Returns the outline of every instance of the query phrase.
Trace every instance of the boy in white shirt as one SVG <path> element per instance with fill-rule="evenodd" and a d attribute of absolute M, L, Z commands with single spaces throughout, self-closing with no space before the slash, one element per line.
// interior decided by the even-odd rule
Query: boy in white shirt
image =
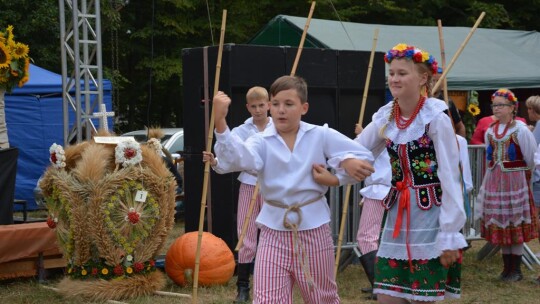
<path fill-rule="evenodd" d="M 364 179 L 373 172 L 371 152 L 342 134 L 326 126 L 317 126 L 302 122 L 301 117 L 308 111 L 307 94 L 307 85 L 303 79 L 295 76 L 284 76 L 277 79 L 270 88 L 270 110 L 274 125 L 263 132 L 252 136 L 244 142 L 229 131 L 226 121 L 230 98 L 221 91 L 213 99 L 216 134 L 215 151 L 221 165 L 227 172 L 251 170 L 256 171 L 264 199 L 264 203 L 256 221 L 261 231 L 255 260 L 253 303 L 292 303 L 293 284 L 297 283 L 305 303 L 340 303 L 333 271 L 334 261 L 334 247 L 330 226 L 330 210 L 324 195 L 329 188 L 315 182 L 311 174 L 319 164 L 326 163 L 335 170 L 340 183 L 355 183 Z"/>
<path fill-rule="evenodd" d="M 243 303 L 249 301 L 250 289 L 250 274 L 256 251 L 257 245 L 258 230 L 256 226 L 255 220 L 261 208 L 263 199 L 259 191 L 254 204 L 251 216 L 248 223 L 242 245 L 238 252 L 237 277 L 237 289 L 238 293 L 236 298 L 235 303 Z M 269 97 L 266 89 L 260 86 L 256 86 L 249 89 L 246 95 L 246 107 L 251 116 L 241 125 L 232 129 L 231 134 L 237 135 L 240 139 L 244 141 L 254 134 L 262 132 L 273 124 L 268 114 L 269 106 Z M 257 181 L 256 173 L 251 171 L 242 171 L 237 179 L 241 182 L 239 190 L 237 217 L 237 232 L 239 239 L 243 228 Z M 221 168 L 220 163 L 214 158 L 212 153 L 203 151 L 203 161 L 210 161 L 213 169 L 220 174 L 225 173 Z"/>

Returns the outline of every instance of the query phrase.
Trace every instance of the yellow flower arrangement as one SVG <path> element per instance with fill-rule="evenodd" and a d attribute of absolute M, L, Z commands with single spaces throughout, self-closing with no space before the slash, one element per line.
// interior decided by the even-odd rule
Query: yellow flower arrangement
<path fill-rule="evenodd" d="M 9 25 L 4 32 L 0 30 L 0 89 L 5 89 L 9 94 L 15 85 L 21 87 L 29 80 L 29 70 L 30 62 L 28 45 L 15 41 L 13 33 L 13 26 Z"/>

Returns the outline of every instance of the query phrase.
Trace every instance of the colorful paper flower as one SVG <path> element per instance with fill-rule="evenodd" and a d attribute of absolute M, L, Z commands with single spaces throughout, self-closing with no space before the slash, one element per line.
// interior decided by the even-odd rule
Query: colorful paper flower
<path fill-rule="evenodd" d="M 115 149 L 115 162 L 118 164 L 122 164 L 123 168 L 128 166 L 137 164 L 142 161 L 142 154 L 140 146 L 138 142 L 131 140 L 127 140 L 119 143 L 118 144 Z"/>
<path fill-rule="evenodd" d="M 125 221 L 129 221 L 132 224 L 137 224 L 139 221 L 141 214 L 135 210 L 136 209 L 132 207 L 128 209 L 130 210 L 129 211 L 125 218 Z"/>
<path fill-rule="evenodd" d="M 66 166 L 65 159 L 66 161 L 65 152 L 62 146 L 55 143 L 53 143 L 50 148 L 49 150 L 50 154 L 50 159 L 49 159 L 53 166 L 54 167 L 60 169 L 60 168 L 64 168 Z"/>

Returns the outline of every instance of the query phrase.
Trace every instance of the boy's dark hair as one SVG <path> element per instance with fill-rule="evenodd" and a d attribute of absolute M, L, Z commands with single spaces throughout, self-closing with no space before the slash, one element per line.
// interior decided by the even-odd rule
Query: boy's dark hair
<path fill-rule="evenodd" d="M 269 90 L 271 97 L 276 96 L 280 92 L 286 90 L 292 89 L 296 90 L 298 96 L 301 102 L 306 104 L 308 95 L 307 88 L 307 84 L 303 78 L 296 76 L 282 76 L 275 80 L 271 86 Z"/>

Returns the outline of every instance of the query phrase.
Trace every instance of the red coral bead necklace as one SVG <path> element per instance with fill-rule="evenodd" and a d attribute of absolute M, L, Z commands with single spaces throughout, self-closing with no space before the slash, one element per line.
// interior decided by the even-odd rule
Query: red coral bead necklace
<path fill-rule="evenodd" d="M 504 131 L 503 129 L 503 133 L 501 134 L 498 133 L 499 129 L 500 121 L 498 121 L 495 123 L 494 130 L 493 128 L 494 134 L 496 139 L 502 139 L 506 134 L 508 130 L 510 125 L 512 124 L 513 120 L 512 118 L 506 125 Z"/>
<path fill-rule="evenodd" d="M 415 109 L 409 119 L 406 119 L 402 118 L 400 108 L 398 104 L 398 100 L 396 98 L 394 105 L 394 118 L 398 129 L 404 129 L 411 125 L 414 120 L 425 103 L 426 97 L 421 95 L 418 103 Z"/>

